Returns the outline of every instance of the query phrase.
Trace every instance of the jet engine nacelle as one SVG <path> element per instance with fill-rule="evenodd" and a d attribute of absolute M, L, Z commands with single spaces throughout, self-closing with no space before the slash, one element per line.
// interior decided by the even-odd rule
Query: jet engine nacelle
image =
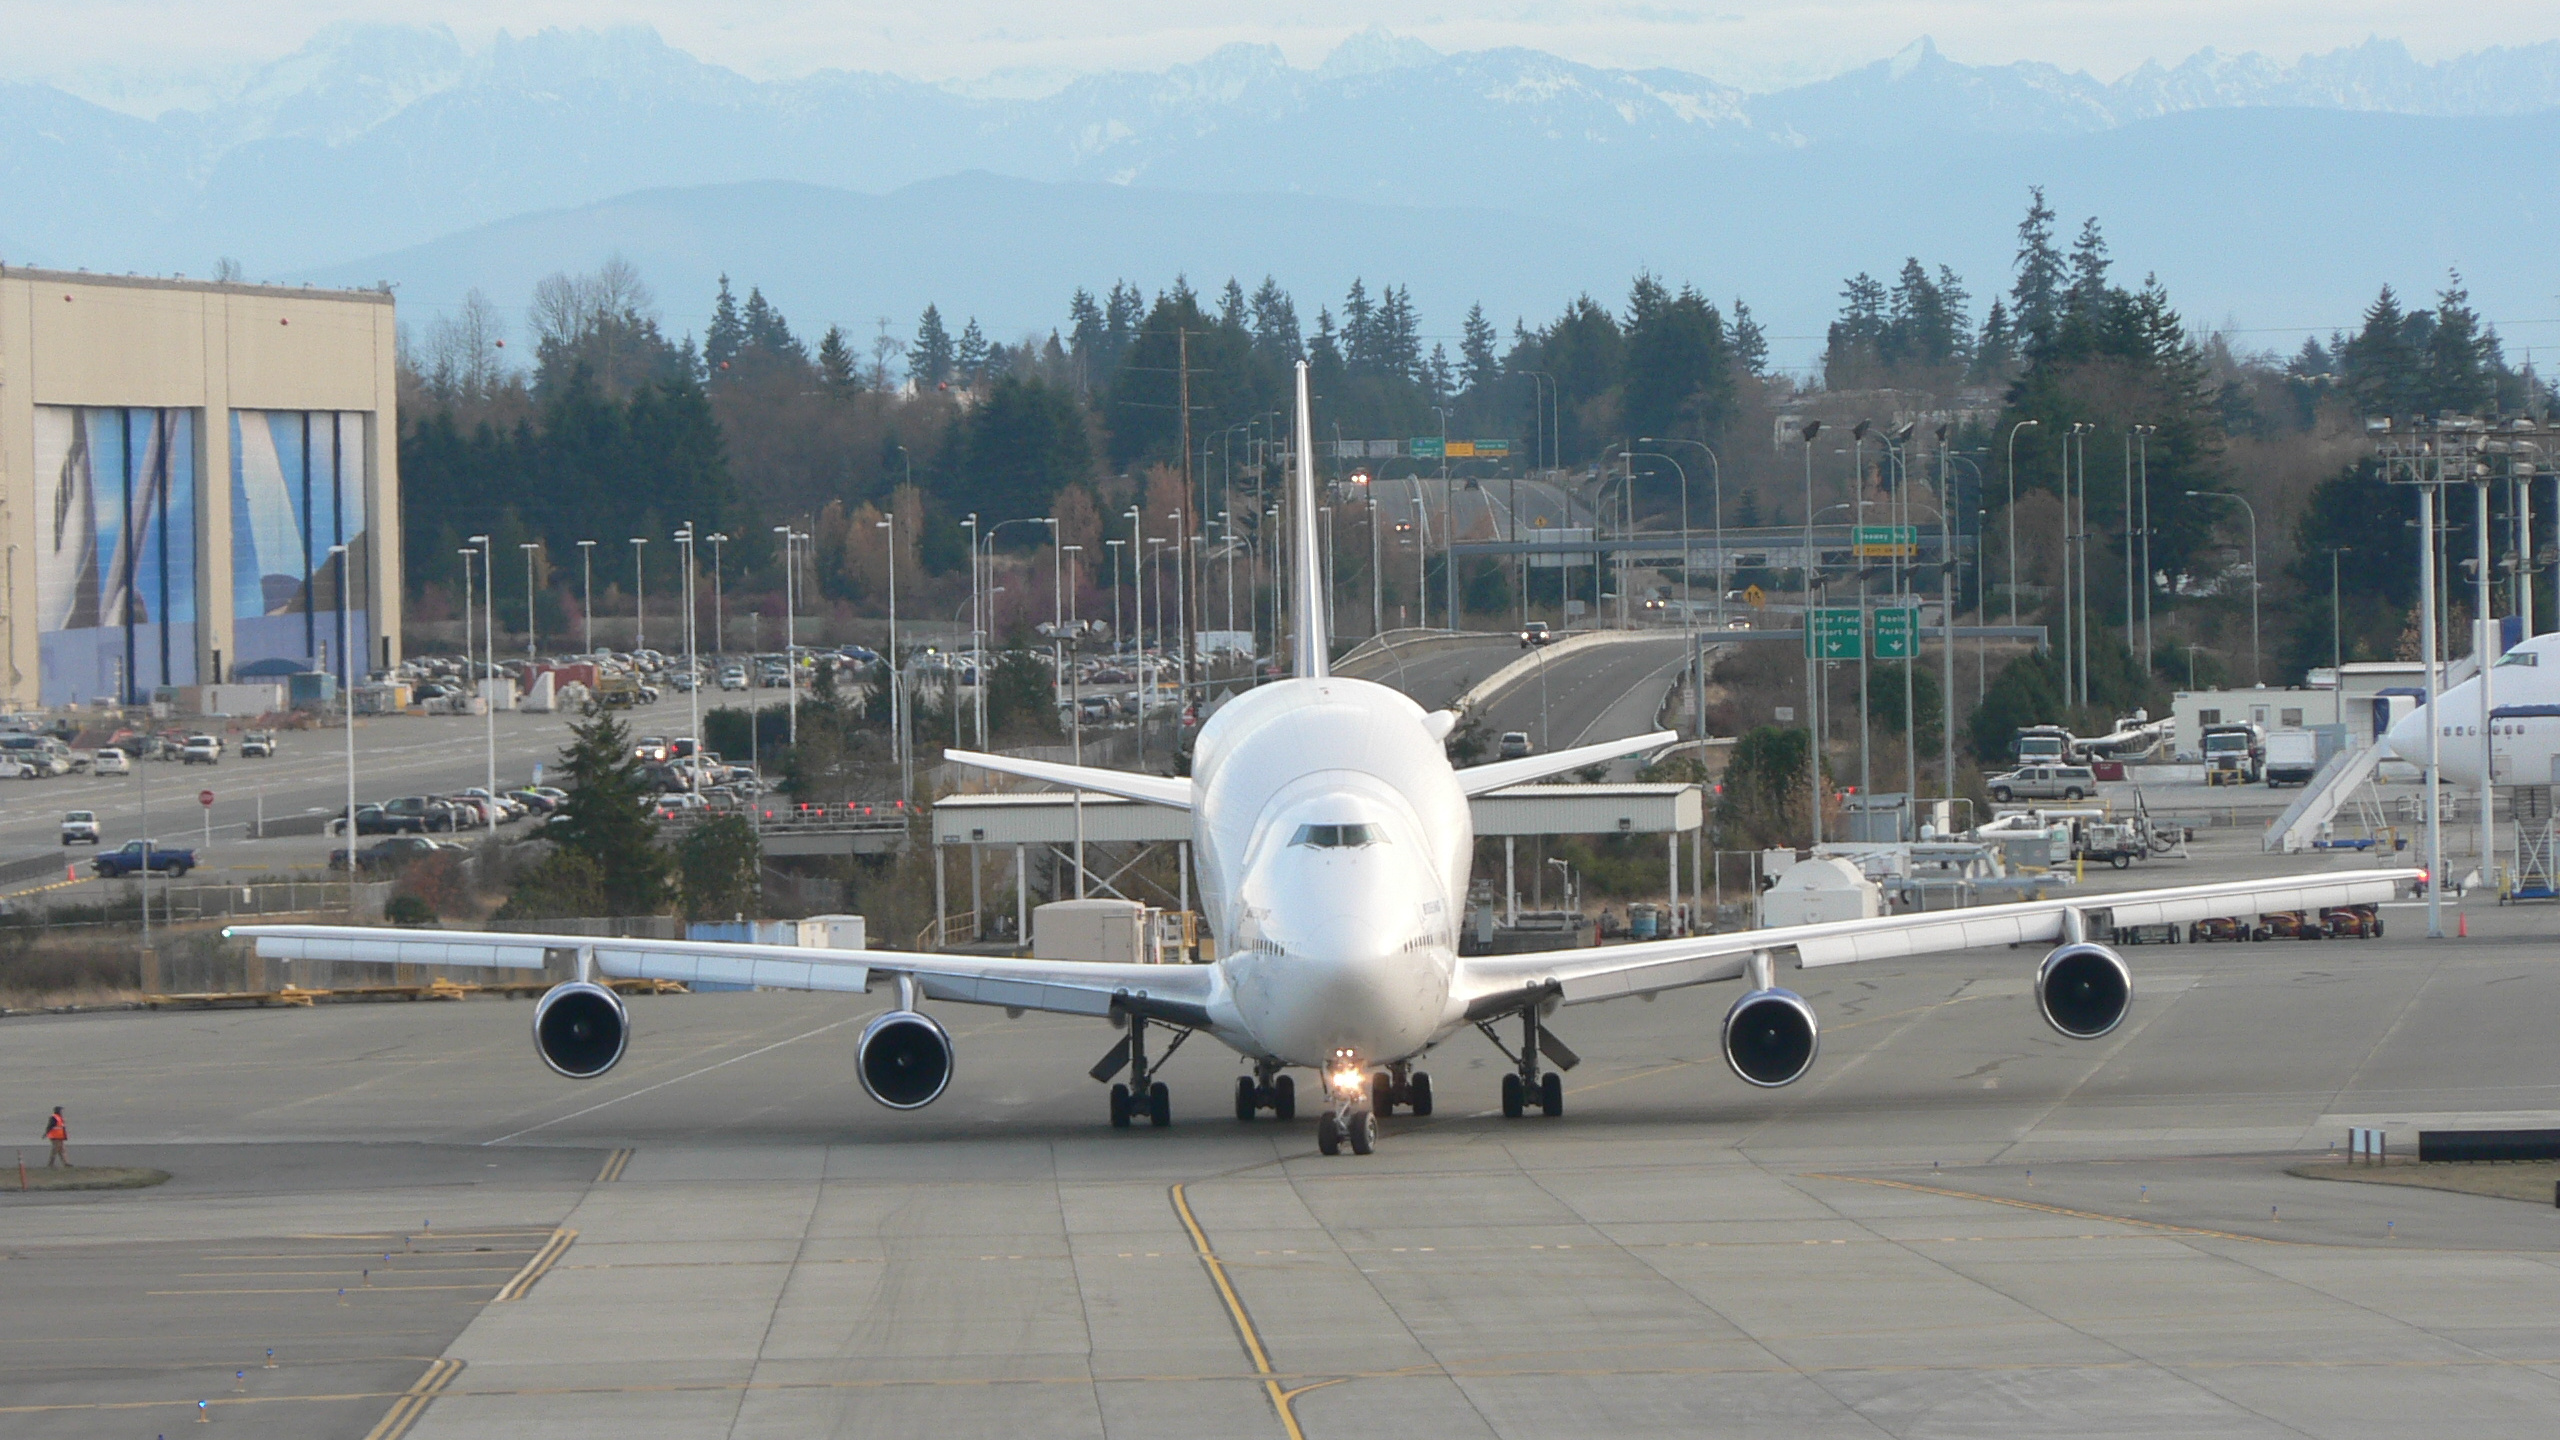
<path fill-rule="evenodd" d="M 875 1101 L 888 1108 L 904 1110 L 919 1109 L 941 1096 L 952 1078 L 955 1060 L 952 1043 L 943 1028 L 929 1016 L 910 1010 L 894 1010 L 878 1016 L 864 1028 L 857 1043 L 857 1067 L 861 1085 Z"/>
<path fill-rule="evenodd" d="M 1754 1086 L 1776 1089 L 1802 1077 L 1812 1065 L 1818 1049 L 1818 1022 L 1812 1008 L 1798 995 L 1782 988 L 1751 990 L 1736 1001 L 1722 1023 L 1722 1043 L 1725 1055 L 1735 1074 Z"/>
<path fill-rule="evenodd" d="M 2062 945 L 2048 954 L 2036 974 L 2035 993 L 2039 1009 L 2052 1028 L 2073 1039 L 2095 1039 L 2115 1030 L 2129 1012 L 2133 986 L 2129 968 L 2118 953 L 2105 945 L 2083 942 Z"/>
<path fill-rule="evenodd" d="M 555 986 L 542 996 L 534 1009 L 533 1030 L 537 1053 L 548 1066 L 564 1077 L 579 1079 L 596 1078 L 612 1068 L 624 1056 L 630 1029 L 625 1006 L 609 988 L 587 981 L 574 981 Z"/>

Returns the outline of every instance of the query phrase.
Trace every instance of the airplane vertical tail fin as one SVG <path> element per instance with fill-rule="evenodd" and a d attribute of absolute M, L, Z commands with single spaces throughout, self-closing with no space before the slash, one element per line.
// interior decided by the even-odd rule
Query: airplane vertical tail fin
<path fill-rule="evenodd" d="M 1295 470 L 1290 499 L 1291 596 L 1297 624 L 1291 650 L 1292 672 L 1298 678 L 1324 678 L 1329 672 L 1329 603 L 1324 591 L 1313 460 L 1313 434 L 1307 362 L 1299 361 L 1296 368 Z"/>

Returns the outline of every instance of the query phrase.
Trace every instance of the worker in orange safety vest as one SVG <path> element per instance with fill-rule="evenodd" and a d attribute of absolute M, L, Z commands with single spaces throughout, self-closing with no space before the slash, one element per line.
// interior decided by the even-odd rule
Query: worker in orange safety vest
<path fill-rule="evenodd" d="M 62 1167 L 71 1169 L 65 1150 L 68 1134 L 62 1107 L 56 1105 L 46 1123 L 44 1138 L 51 1144 L 47 1168 Z"/>

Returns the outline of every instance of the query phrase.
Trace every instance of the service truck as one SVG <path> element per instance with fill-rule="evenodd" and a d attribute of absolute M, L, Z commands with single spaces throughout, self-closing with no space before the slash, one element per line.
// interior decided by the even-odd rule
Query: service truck
<path fill-rule="evenodd" d="M 2201 738 L 2202 753 L 2209 784 L 2257 783 L 2263 776 L 2265 749 L 2263 733 L 2259 726 L 2249 723 L 2229 723 L 2204 727 Z"/>
<path fill-rule="evenodd" d="M 2278 731 L 2266 735 L 2263 745 L 2263 770 L 2265 782 L 2270 788 L 2291 784 L 2308 785 L 2318 769 L 2318 735 L 2309 731 Z"/>

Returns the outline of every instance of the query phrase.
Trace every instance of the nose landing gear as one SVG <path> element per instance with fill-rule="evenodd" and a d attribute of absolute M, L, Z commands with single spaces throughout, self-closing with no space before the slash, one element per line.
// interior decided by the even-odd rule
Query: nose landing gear
<path fill-rule="evenodd" d="M 1318 1120 L 1317 1139 L 1320 1152 L 1326 1156 L 1338 1155 L 1346 1142 L 1355 1155 L 1368 1155 L 1374 1151 L 1377 1138 L 1377 1116 L 1393 1096 L 1394 1076 L 1383 1069 L 1371 1077 L 1363 1074 L 1357 1054 L 1346 1049 L 1337 1050 L 1323 1078 L 1329 1108 Z"/>

